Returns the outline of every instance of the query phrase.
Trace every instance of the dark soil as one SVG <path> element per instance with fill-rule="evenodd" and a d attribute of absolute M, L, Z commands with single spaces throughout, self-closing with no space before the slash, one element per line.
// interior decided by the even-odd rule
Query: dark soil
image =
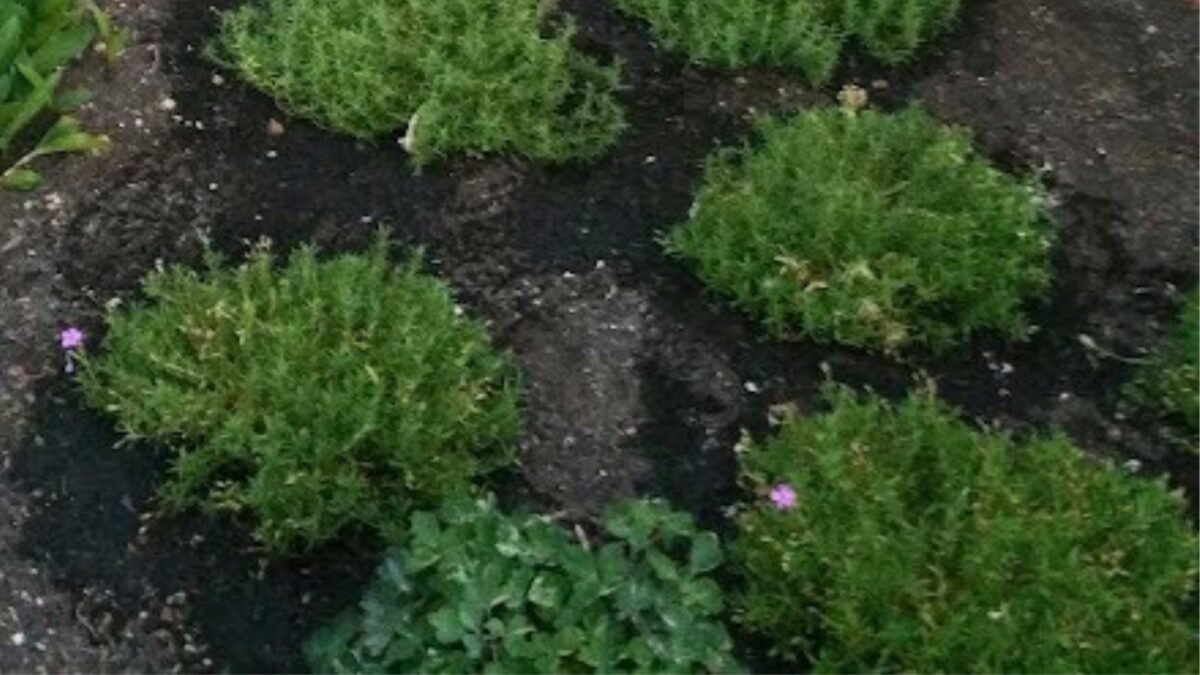
<path fill-rule="evenodd" d="M 1041 330 L 1026 344 L 1008 344 L 985 337 L 946 356 L 902 362 L 808 342 L 779 344 L 705 291 L 680 264 L 663 256 L 656 236 L 687 215 L 704 156 L 717 145 L 740 143 L 754 114 L 833 104 L 835 89 L 813 92 L 785 72 L 713 72 L 656 51 L 641 25 L 592 0 L 563 2 L 580 23 L 580 47 L 625 62 L 630 129 L 612 153 L 594 164 L 546 168 L 514 157 L 462 158 L 414 172 L 393 141 L 367 147 L 293 119 L 198 56 L 216 18 L 209 3 L 152 0 L 116 12 L 138 35 L 123 67 L 110 73 L 93 64 L 82 73 L 101 94 L 90 121 L 117 137 L 115 152 L 101 159 L 73 158 L 49 169 L 53 194 L 27 201 L 0 193 L 0 414 L 11 430 L 0 432 L 0 507 L 0 607 L 9 601 L 20 623 L 0 617 L 0 670 L 295 670 L 304 667 L 297 647 L 311 626 L 354 599 L 375 557 L 369 544 L 347 544 L 282 563 L 260 563 L 241 524 L 198 514 L 150 518 L 153 490 L 166 467 L 161 450 L 114 446 L 112 423 L 83 409 L 53 353 L 53 332 L 66 321 L 98 330 L 105 301 L 135 295 L 138 279 L 158 262 L 194 262 L 203 236 L 234 257 L 251 241 L 268 236 L 281 250 L 309 241 L 329 252 L 362 249 L 381 225 L 403 243 L 424 245 L 431 265 L 519 359 L 531 388 L 521 469 L 497 485 L 518 498 L 586 519 L 617 495 L 660 494 L 722 529 L 722 510 L 738 498 L 732 448 L 743 428 L 761 434 L 774 404 L 817 410 L 827 377 L 897 396 L 927 378 L 969 417 L 1019 434 L 1059 427 L 1096 454 L 1137 460 L 1143 473 L 1163 473 L 1196 496 L 1196 456 L 1165 442 L 1163 430 L 1122 410 L 1119 393 L 1131 366 L 1083 347 L 1080 334 L 1116 354 L 1135 356 L 1152 347 L 1197 274 L 1197 44 L 1195 7 L 1185 0 L 976 0 L 959 30 L 902 73 L 851 62 L 838 81 L 861 83 L 884 108 L 918 100 L 941 119 L 971 127 L 985 153 L 1015 172 L 1043 171 L 1057 203 L 1056 285 L 1045 303 L 1029 308 Z M 280 138 L 265 132 L 272 117 L 287 125 Z M 23 646 L 9 639 L 17 631 L 30 635 Z"/>

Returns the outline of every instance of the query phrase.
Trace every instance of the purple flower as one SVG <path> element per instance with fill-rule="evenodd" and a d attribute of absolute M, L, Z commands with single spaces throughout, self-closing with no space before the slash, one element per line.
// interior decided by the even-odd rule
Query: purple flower
<path fill-rule="evenodd" d="M 775 485 L 770 491 L 769 496 L 771 501 L 778 510 L 783 511 L 789 511 L 795 508 L 797 501 L 797 496 L 795 490 L 789 485 L 785 483 Z"/>
<path fill-rule="evenodd" d="M 72 351 L 82 347 L 86 338 L 85 332 L 76 327 L 70 327 L 61 331 L 59 338 L 62 349 L 68 351 Z"/>

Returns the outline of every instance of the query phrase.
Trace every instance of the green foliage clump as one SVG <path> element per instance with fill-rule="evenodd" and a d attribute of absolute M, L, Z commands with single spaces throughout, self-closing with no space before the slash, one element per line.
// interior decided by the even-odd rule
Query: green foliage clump
<path fill-rule="evenodd" d="M 1191 672 L 1196 662 L 1194 583 L 1196 579 L 1197 542 L 1179 498 L 1160 483 L 1132 477 L 1088 458 L 1061 436 L 1018 443 L 1002 435 L 980 433 L 961 422 L 929 396 L 915 396 L 896 405 L 834 389 L 829 414 L 785 421 L 777 436 L 765 443 L 750 443 L 744 453 L 744 475 L 755 489 L 794 489 L 794 506 L 786 510 L 767 500 L 741 514 L 734 554 L 743 567 L 748 586 L 741 602 L 744 623 L 771 638 L 778 651 L 792 658 L 810 658 L 817 672 Z"/>
<path fill-rule="evenodd" d="M 911 346 L 943 349 L 981 329 L 996 329 L 1021 338 L 1028 332 L 1021 303 L 1048 285 L 1048 223 L 1042 216 L 1036 186 L 1008 177 L 974 153 L 966 132 L 941 126 L 917 108 L 893 115 L 827 110 L 805 112 L 787 122 L 768 120 L 761 125 L 762 146 L 738 156 L 724 151 L 709 159 L 704 183 L 688 221 L 668 235 L 667 248 L 690 261 L 710 287 L 733 298 L 739 307 L 763 318 L 774 336 L 790 337 L 797 331 L 817 340 L 892 351 Z"/>
<path fill-rule="evenodd" d="M 115 58 L 126 40 L 125 34 L 114 29 L 106 15 L 89 0 L 0 0 L 0 161 L 8 156 L 25 130 L 46 112 L 61 115 L 87 100 L 90 95 L 84 90 L 59 91 L 64 68 L 99 37 L 111 58 Z M 51 154 L 71 152 L 97 152 L 107 147 L 108 138 L 86 133 L 76 120 L 62 116 L 30 151 L 10 163 L 0 164 L 0 188 L 15 190 L 33 190 L 41 184 L 42 177 L 28 166 L 37 158 Z"/>
<path fill-rule="evenodd" d="M 160 495 L 168 508 L 200 503 L 213 508 L 248 512 L 257 519 L 257 534 L 267 549 L 278 552 L 316 545 L 353 524 L 389 533 L 415 508 L 470 489 L 472 478 L 509 460 L 506 444 L 519 428 L 518 387 L 510 361 L 491 350 L 484 327 L 459 315 L 445 285 L 421 273 L 416 259 L 397 269 L 386 260 L 386 242 L 382 238 L 367 256 L 349 255 L 319 263 L 310 249 L 299 250 L 278 270 L 272 255 L 261 249 L 238 268 L 222 268 L 214 258 L 205 276 L 179 266 L 150 274 L 143 287 L 149 302 L 110 313 L 104 353 L 83 358 L 81 381 L 89 403 L 116 416 L 123 432 L 132 439 L 148 438 L 179 447 L 172 477 Z"/>
<path fill-rule="evenodd" d="M 717 617 L 723 606 L 721 589 L 707 576 L 721 561 L 719 542 L 713 533 L 697 531 L 690 516 L 674 512 L 657 500 L 628 502 L 609 509 L 604 522 L 608 543 L 576 542 L 560 527 L 539 517 L 510 517 L 498 512 L 490 501 L 448 503 L 438 513 L 422 512 L 413 516 L 406 543 L 387 557 L 357 610 L 348 612 L 311 638 L 305 649 L 316 672 L 528 673 L 635 672 L 725 672 L 738 668 L 730 655 L 731 639 Z"/>
<path fill-rule="evenodd" d="M 1155 413 L 1187 430 L 1191 436 L 1189 443 L 1195 446 L 1197 433 L 1200 429 L 1200 292 L 1194 290 L 1187 298 L 1177 324 L 1148 364 L 1129 387 L 1129 395 L 1139 407 Z"/>
<path fill-rule="evenodd" d="M 368 140 L 409 126 L 405 144 L 418 163 L 458 151 L 492 152 L 513 150 L 534 158 L 555 161 L 594 157 L 609 147 L 624 126 L 623 113 L 613 96 L 619 81 L 618 67 L 605 67 L 570 47 L 572 28 L 549 29 L 545 22 L 552 3 L 541 0 L 438 0 L 265 0 L 226 14 L 214 53 L 252 84 L 272 95 L 292 112 L 339 131 Z"/>
<path fill-rule="evenodd" d="M 759 64 L 797 69 L 816 85 L 827 83 L 849 41 L 858 41 L 870 55 L 891 66 L 909 60 L 923 44 L 943 33 L 959 13 L 962 0 L 617 0 L 622 7 L 648 21 L 659 38 L 671 48 L 683 50 L 697 60 L 731 68 Z"/>

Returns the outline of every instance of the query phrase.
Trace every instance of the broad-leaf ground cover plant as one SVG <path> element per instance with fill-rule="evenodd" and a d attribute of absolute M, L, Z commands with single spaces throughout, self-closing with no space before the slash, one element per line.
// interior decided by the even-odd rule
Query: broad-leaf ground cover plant
<path fill-rule="evenodd" d="M 629 11 L 646 19 L 660 40 L 670 48 L 684 51 L 696 60 L 722 66 L 771 65 L 799 70 L 813 85 L 828 82 L 848 45 L 861 45 L 871 56 L 890 66 L 911 59 L 921 46 L 945 31 L 960 11 L 961 0 L 616 0 Z"/>
<path fill-rule="evenodd" d="M 769 637 L 779 653 L 811 664 L 820 672 L 1191 672 L 1196 664 L 1196 538 L 1179 495 L 1170 493 L 1163 482 L 1133 477 L 1088 457 L 1060 436 L 1019 441 L 970 428 L 926 393 L 894 404 L 834 388 L 828 414 L 786 420 L 774 438 L 744 445 L 743 468 L 749 488 L 766 497 L 741 515 L 734 554 L 748 583 L 740 604 L 744 623 Z"/>
<path fill-rule="evenodd" d="M 514 151 L 540 160 L 557 161 L 594 157 L 609 147 L 624 126 L 623 114 L 614 97 L 619 78 L 619 67 L 602 65 L 571 47 L 571 24 L 551 25 L 548 15 L 553 3 L 535 0 L 268 0 L 226 14 L 213 54 L 237 70 L 248 82 L 275 97 L 285 109 L 331 128 L 366 140 L 404 132 L 404 144 L 419 164 L 450 153 Z"/>
<path fill-rule="evenodd" d="M 65 66 L 78 57 L 98 38 L 111 59 L 116 57 L 127 37 L 112 26 L 107 16 L 89 0 L 0 0 L 0 171 L 0 188 L 28 191 L 39 186 L 43 179 L 30 165 L 36 159 L 46 155 L 68 152 L 100 151 L 109 145 L 106 137 L 86 133 L 77 121 L 69 117 L 60 117 L 28 151 L 18 150 L 18 141 L 46 113 L 61 115 L 87 100 L 91 94 L 84 90 L 61 91 L 60 84 Z M 23 153 L 17 158 L 14 151 Z"/>
<path fill-rule="evenodd" d="M 964 130 L 944 127 L 916 107 L 895 114 L 823 110 L 805 112 L 788 121 L 767 120 L 760 125 L 761 144 L 741 152 L 723 151 L 712 156 L 689 219 L 667 236 L 668 249 L 687 260 L 710 287 L 765 322 L 772 334 L 781 337 L 804 337 L 891 352 L 913 347 L 941 350 L 984 329 L 1024 338 L 1028 327 L 1021 305 L 1047 288 L 1050 227 L 1040 209 L 1040 193 L 1033 184 L 1005 175 L 975 153 Z"/>
<path fill-rule="evenodd" d="M 719 543 L 715 534 L 698 530 L 690 517 L 655 501 L 632 501 L 611 507 L 604 518 L 604 533 L 594 541 L 570 536 L 562 526 L 536 516 L 505 516 L 489 501 L 452 501 L 436 512 L 415 513 L 404 544 L 389 554 L 359 606 L 310 639 L 307 653 L 316 672 L 528 673 L 723 672 L 739 669 L 730 654 L 731 640 L 719 619 L 723 604 L 721 590 L 709 575 L 722 562 Z"/>
<path fill-rule="evenodd" d="M 512 364 L 492 349 L 482 325 L 460 315 L 445 285 L 421 272 L 415 259 L 397 268 L 388 262 L 382 238 L 369 253 L 318 261 L 310 249 L 300 249 L 282 264 L 260 249 L 246 263 L 230 269 L 214 262 L 204 274 L 179 266 L 150 274 L 144 285 L 145 302 L 111 312 L 102 350 L 82 358 L 81 381 L 88 402 L 113 415 L 127 437 L 167 442 L 179 452 L 161 498 L 169 508 L 198 503 L 211 508 L 244 511 L 256 521 L 258 537 L 271 552 L 298 550 L 328 540 L 350 525 L 389 533 L 405 524 L 410 508 L 430 505 L 445 496 L 470 492 L 473 478 L 508 461 L 507 444 L 518 429 L 518 388 Z"/>

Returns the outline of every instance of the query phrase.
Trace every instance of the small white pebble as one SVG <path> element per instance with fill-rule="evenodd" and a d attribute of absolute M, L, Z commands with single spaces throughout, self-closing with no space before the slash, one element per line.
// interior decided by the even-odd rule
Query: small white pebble
<path fill-rule="evenodd" d="M 22 632 L 18 632 L 11 635 L 11 640 L 12 644 L 19 647 L 24 644 L 26 640 L 26 635 Z"/>
<path fill-rule="evenodd" d="M 217 191 L 219 187 L 217 183 L 210 183 L 207 188 L 211 191 Z"/>
<path fill-rule="evenodd" d="M 170 97 L 166 97 L 161 100 L 159 104 L 159 109 L 165 112 L 171 112 L 177 109 L 177 103 L 174 99 Z"/>
<path fill-rule="evenodd" d="M 270 159 L 275 159 L 278 155 L 277 151 L 273 150 L 270 150 L 266 152 L 266 157 Z"/>
<path fill-rule="evenodd" d="M 221 86 L 225 84 L 225 79 L 222 75 L 218 73 L 213 75 L 212 80 L 212 84 L 216 86 Z"/>
<path fill-rule="evenodd" d="M 744 388 L 748 393 L 756 394 L 760 392 L 761 390 L 758 384 L 752 381 L 748 381 L 744 383 Z"/>

